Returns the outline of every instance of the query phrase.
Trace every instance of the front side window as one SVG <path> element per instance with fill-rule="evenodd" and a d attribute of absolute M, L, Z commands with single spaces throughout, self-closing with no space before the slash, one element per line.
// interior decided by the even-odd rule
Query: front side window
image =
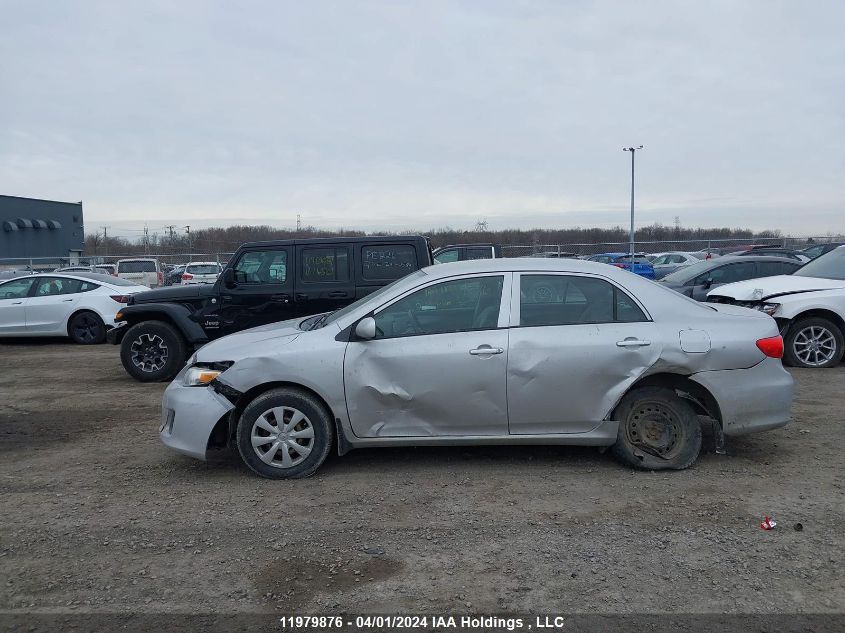
<path fill-rule="evenodd" d="M 428 286 L 397 301 L 375 315 L 377 330 L 377 338 L 386 338 L 490 329 L 497 327 L 502 294 L 503 276 L 486 276 L 448 281 Z"/>
<path fill-rule="evenodd" d="M 0 299 L 21 299 L 26 297 L 35 280 L 33 279 L 17 279 L 0 285 Z"/>
<path fill-rule="evenodd" d="M 763 277 L 790 274 L 800 266 L 799 264 L 793 264 L 786 262 L 758 262 L 758 276 Z"/>
<path fill-rule="evenodd" d="M 439 252 L 434 258 L 435 263 L 446 263 L 458 261 L 459 257 L 459 253 L 458 249 L 450 249 Z"/>
<path fill-rule="evenodd" d="M 244 253 L 233 268 L 235 282 L 239 284 L 284 284 L 287 279 L 287 250 L 267 250 L 265 251 L 251 251 Z"/>
<path fill-rule="evenodd" d="M 302 250 L 301 258 L 302 281 L 311 283 L 349 281 L 348 249 L 344 248 L 322 247 L 320 248 L 306 248 Z"/>
<path fill-rule="evenodd" d="M 389 280 L 398 279 L 412 272 L 417 269 L 417 260 L 415 247 L 408 245 L 376 245 L 362 247 L 362 278 L 369 280 Z"/>
<path fill-rule="evenodd" d="M 48 278 L 40 278 L 39 284 L 35 292 L 36 297 L 53 296 L 79 293 L 83 282 L 77 279 L 59 278 Z"/>
<path fill-rule="evenodd" d="M 646 316 L 635 302 L 626 294 L 607 281 L 595 278 L 563 275 L 523 275 L 521 279 L 520 296 L 520 326 L 546 326 L 614 322 L 632 322 L 647 321 Z"/>

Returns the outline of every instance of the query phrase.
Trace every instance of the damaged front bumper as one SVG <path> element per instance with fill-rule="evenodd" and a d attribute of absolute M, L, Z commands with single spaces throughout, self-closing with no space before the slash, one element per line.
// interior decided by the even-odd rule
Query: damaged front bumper
<path fill-rule="evenodd" d="M 162 402 L 162 421 L 160 429 L 160 439 L 168 447 L 186 455 L 200 459 L 205 459 L 210 436 L 217 423 L 234 409 L 234 405 L 228 400 L 210 387 L 187 387 L 180 384 L 178 379 L 169 385 L 164 394 Z"/>
<path fill-rule="evenodd" d="M 793 377 L 783 367 L 779 359 L 768 358 L 751 368 L 743 369 L 704 371 L 691 375 L 691 379 L 708 389 L 718 402 L 722 420 L 722 430 L 725 436 L 734 436 L 772 429 L 784 426 L 790 421 L 794 387 Z"/>

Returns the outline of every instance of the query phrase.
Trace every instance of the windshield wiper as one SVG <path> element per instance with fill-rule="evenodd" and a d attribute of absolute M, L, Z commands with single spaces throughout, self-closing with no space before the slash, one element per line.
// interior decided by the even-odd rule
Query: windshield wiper
<path fill-rule="evenodd" d="M 328 318 L 330 316 L 335 313 L 333 311 L 325 314 L 319 317 L 311 326 L 308 331 L 314 330 L 324 326 L 325 322 Z"/>

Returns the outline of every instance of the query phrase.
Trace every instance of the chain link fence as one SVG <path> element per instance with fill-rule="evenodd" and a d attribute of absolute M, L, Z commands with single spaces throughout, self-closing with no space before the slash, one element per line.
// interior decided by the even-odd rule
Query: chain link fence
<path fill-rule="evenodd" d="M 0 271 L 48 272 L 71 266 L 115 265 L 120 259 L 156 259 L 165 273 L 171 267 L 194 262 L 217 262 L 224 267 L 235 252 L 223 252 L 116 255 L 102 254 L 65 257 L 0 258 Z M 674 251 L 693 252 L 701 251 L 722 254 L 738 251 L 753 245 L 781 246 L 796 249 L 804 248 L 810 245 L 845 240 L 841 237 L 791 237 L 744 239 L 707 239 L 672 241 L 641 241 L 635 243 L 635 252 L 649 254 Z M 502 252 L 505 257 L 567 257 L 588 256 L 603 253 L 629 253 L 629 242 L 606 242 L 599 243 L 532 244 L 528 245 L 502 245 Z"/>

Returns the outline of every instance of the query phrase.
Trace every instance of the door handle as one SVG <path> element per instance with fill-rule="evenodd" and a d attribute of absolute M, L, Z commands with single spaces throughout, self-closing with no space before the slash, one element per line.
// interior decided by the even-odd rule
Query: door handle
<path fill-rule="evenodd" d="M 501 354 L 504 352 L 503 348 L 497 347 L 492 347 L 488 345 L 483 345 L 476 348 L 469 350 L 469 354 L 474 355 L 486 355 Z"/>
<path fill-rule="evenodd" d="M 75 300 L 72 298 L 68 299 L 63 299 L 62 302 L 71 302 Z"/>
<path fill-rule="evenodd" d="M 287 303 L 290 299 L 289 295 L 283 294 L 277 294 L 275 295 L 271 295 L 270 300 L 276 302 L 282 302 Z"/>
<path fill-rule="evenodd" d="M 23 303 L 23 301 L 19 301 L 15 302 L 12 302 L 11 305 L 19 305 Z"/>
<path fill-rule="evenodd" d="M 634 348 L 647 346 L 651 346 L 651 341 L 635 339 L 636 338 L 627 338 L 623 340 L 616 342 L 616 346 L 624 348 L 629 347 Z"/>
<path fill-rule="evenodd" d="M 307 301 L 309 297 L 308 296 L 307 294 L 301 293 L 296 293 L 295 296 L 295 300 L 298 301 Z"/>
<path fill-rule="evenodd" d="M 328 293 L 328 297 L 333 298 L 344 298 L 348 296 L 348 293 L 345 291 L 333 291 Z"/>

